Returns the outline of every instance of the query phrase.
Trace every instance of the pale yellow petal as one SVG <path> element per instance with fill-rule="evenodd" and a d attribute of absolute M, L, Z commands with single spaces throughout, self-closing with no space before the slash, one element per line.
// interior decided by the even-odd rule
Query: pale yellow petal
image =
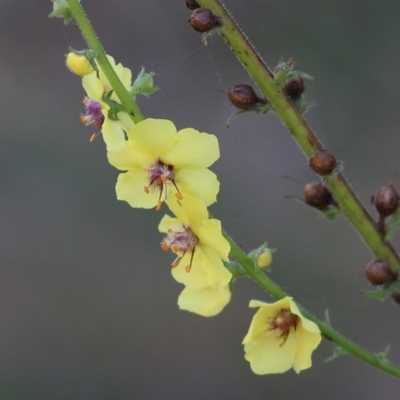
<path fill-rule="evenodd" d="M 216 289 L 220 289 L 225 286 L 231 281 L 232 275 L 225 267 L 222 261 L 221 256 L 217 253 L 211 248 L 206 246 L 201 245 L 199 246 L 204 254 L 203 263 L 204 268 L 207 273 L 208 285 Z"/>
<path fill-rule="evenodd" d="M 90 74 L 86 75 L 82 78 L 82 84 L 89 98 L 93 99 L 94 100 L 101 100 L 104 92 L 104 88 L 101 82 L 98 78 L 96 73 L 95 71 Z"/>
<path fill-rule="evenodd" d="M 174 218 L 168 215 L 164 215 L 164 216 L 160 222 L 158 228 L 159 232 L 166 233 L 170 230 L 168 229 L 177 230 L 181 228 L 181 222 L 176 218 Z"/>
<path fill-rule="evenodd" d="M 200 315 L 206 317 L 214 316 L 221 312 L 225 306 L 230 302 L 231 294 L 229 287 L 225 287 L 224 289 L 218 290 L 210 288 L 206 288 L 198 290 L 194 290 L 190 288 L 185 288 L 181 293 L 178 299 L 178 305 L 180 309 L 189 311 Z"/>
<path fill-rule="evenodd" d="M 201 251 L 198 250 L 194 256 L 192 261 L 191 268 L 189 272 L 186 271 L 185 267 L 190 264 L 191 255 L 187 254 L 181 259 L 177 267 L 171 269 L 171 273 L 175 280 L 179 282 L 192 289 L 196 289 L 197 290 L 209 287 L 208 280 L 208 274 L 204 268 L 203 263 L 204 256 Z"/>
<path fill-rule="evenodd" d="M 201 229 L 203 222 L 208 219 L 208 212 L 205 203 L 201 199 L 193 197 L 189 195 L 185 195 L 185 197 L 180 202 L 174 201 L 168 201 L 167 203 L 172 212 L 185 224 L 189 225 L 193 233 L 197 236 L 197 231 Z"/>
<path fill-rule="evenodd" d="M 185 168 L 176 170 L 175 181 L 179 190 L 184 198 L 187 193 L 191 196 L 199 198 L 203 200 L 207 206 L 213 204 L 216 200 L 220 184 L 215 174 L 208 169 L 204 168 L 193 169 Z"/>
<path fill-rule="evenodd" d="M 295 354 L 294 363 L 293 369 L 298 373 L 303 370 L 311 367 L 312 363 L 311 359 L 312 353 L 318 346 L 322 339 L 321 333 L 316 333 L 305 330 L 302 325 L 298 327 L 294 333 L 294 335 L 298 343 L 297 350 Z"/>
<path fill-rule="evenodd" d="M 147 172 L 140 168 L 136 169 L 131 169 L 127 172 L 119 175 L 116 186 L 116 192 L 118 200 L 123 200 L 129 203 L 130 207 L 147 208 L 153 208 L 158 204 L 159 193 L 151 190 L 149 194 L 145 192 L 144 188 L 148 183 L 148 176 Z"/>
<path fill-rule="evenodd" d="M 164 156 L 168 155 L 168 154 L 174 146 L 177 139 L 176 136 L 176 129 L 174 125 L 171 121 L 159 119 L 145 119 L 137 124 L 131 129 L 129 131 L 129 139 L 134 141 L 135 148 L 139 151 L 145 152 L 151 155 L 155 162 L 159 158 L 163 161 Z"/>
<path fill-rule="evenodd" d="M 170 163 L 179 169 L 186 166 L 193 167 L 208 167 L 216 161 L 220 157 L 218 141 L 216 137 L 213 135 L 202 133 L 192 128 L 188 128 L 179 131 L 177 134 L 178 140 L 166 159 L 166 163 Z"/>
<path fill-rule="evenodd" d="M 203 246 L 208 247 L 212 249 L 216 252 L 226 261 L 227 261 L 230 250 L 230 246 L 227 240 L 222 236 L 221 229 L 221 222 L 215 219 L 211 219 L 203 222 L 201 228 L 196 231 L 196 234 L 200 240 L 200 242 Z"/>
<path fill-rule="evenodd" d="M 105 116 L 105 118 L 101 129 L 104 142 L 106 143 L 107 150 L 110 151 L 117 152 L 122 150 L 125 148 L 126 144 L 125 136 L 120 121 L 116 121 L 112 120 L 106 116 L 107 111 L 102 111 Z"/>
<path fill-rule="evenodd" d="M 296 347 L 296 341 L 293 336 L 289 336 L 284 344 L 281 347 L 282 339 L 274 333 L 267 335 L 261 335 L 244 345 L 245 355 L 245 359 L 250 362 L 251 368 L 254 373 L 262 375 L 263 374 L 282 373 L 287 371 L 292 368 L 294 360 L 294 354 Z"/>

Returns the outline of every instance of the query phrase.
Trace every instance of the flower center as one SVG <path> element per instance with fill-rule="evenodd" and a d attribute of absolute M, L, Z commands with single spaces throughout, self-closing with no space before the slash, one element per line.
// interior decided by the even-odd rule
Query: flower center
<path fill-rule="evenodd" d="M 296 315 L 291 313 L 290 309 L 281 309 L 274 316 L 270 318 L 269 325 L 267 331 L 272 331 L 279 330 L 279 338 L 284 339 L 280 345 L 281 348 L 286 341 L 290 333 L 291 329 L 296 330 L 299 322 L 299 317 Z"/>
<path fill-rule="evenodd" d="M 101 111 L 101 106 L 100 102 L 91 99 L 86 96 L 83 101 L 85 108 L 85 114 L 80 117 L 82 124 L 89 125 L 93 124 L 94 126 L 99 128 L 97 132 L 93 133 L 90 138 L 90 142 L 94 141 L 99 134 L 104 121 L 104 116 Z"/>
<path fill-rule="evenodd" d="M 183 198 L 179 191 L 175 181 L 174 169 L 174 165 L 165 164 L 162 160 L 158 159 L 157 162 L 151 165 L 146 168 L 149 176 L 149 185 L 144 187 L 144 192 L 149 193 L 151 189 L 152 191 L 159 190 L 159 198 L 158 203 L 156 209 L 157 211 L 161 209 L 162 201 L 166 199 L 167 193 L 168 184 L 171 184 L 175 187 L 176 191 L 175 195 L 178 200 L 182 200 Z"/>
<path fill-rule="evenodd" d="M 193 233 L 189 226 L 182 225 L 180 229 L 175 230 L 169 229 L 167 235 L 161 243 L 162 250 L 166 250 L 171 249 L 174 253 L 178 255 L 177 259 L 172 263 L 172 267 L 175 268 L 178 266 L 182 258 L 188 253 L 190 254 L 190 260 L 189 264 L 185 266 L 185 271 L 190 272 L 194 256 L 199 240 Z"/>

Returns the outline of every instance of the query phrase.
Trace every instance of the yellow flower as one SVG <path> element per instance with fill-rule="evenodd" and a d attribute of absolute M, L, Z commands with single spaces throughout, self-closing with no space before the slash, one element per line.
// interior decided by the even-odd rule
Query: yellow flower
<path fill-rule="evenodd" d="M 222 237 L 220 221 L 208 218 L 207 208 L 201 199 L 186 196 L 180 203 L 176 201 L 168 202 L 171 211 L 175 214 L 175 218 L 165 215 L 159 225 L 159 231 L 167 233 L 161 244 L 164 250 L 170 249 L 178 256 L 172 265 L 172 274 L 175 279 L 186 286 L 179 298 L 178 303 L 180 308 L 206 316 L 211 316 L 220 312 L 230 299 L 229 283 L 232 277 L 231 273 L 226 268 L 221 260 L 227 260 L 230 249 L 229 243 Z"/>
<path fill-rule="evenodd" d="M 66 58 L 66 64 L 69 69 L 74 73 L 80 76 L 84 76 L 93 72 L 94 70 L 93 66 L 85 55 L 76 53 L 74 52 L 69 52 Z"/>
<path fill-rule="evenodd" d="M 176 198 L 181 199 L 188 195 L 200 198 L 208 205 L 216 201 L 219 185 L 216 175 L 206 168 L 212 164 L 219 158 L 219 148 L 217 138 L 213 135 L 201 133 L 194 129 L 188 128 L 178 131 L 171 121 L 159 119 L 147 119 L 135 125 L 128 131 L 128 144 L 121 152 L 108 152 L 109 162 L 118 169 L 128 171 L 119 175 L 116 187 L 117 198 L 128 202 L 132 207 L 149 208 L 156 207 L 160 209 L 163 201 Z"/>
<path fill-rule="evenodd" d="M 98 66 L 99 72 L 95 71 L 83 77 L 82 84 L 88 95 L 84 100 L 85 108 L 85 115 L 81 115 L 81 121 L 87 125 L 92 124 L 99 128 L 98 132 L 90 137 L 92 142 L 101 130 L 108 151 L 120 151 L 125 147 L 126 143 L 124 132 L 131 128 L 134 124 L 132 120 L 128 114 L 122 111 L 116 112 L 114 118 L 110 118 L 109 112 L 111 108 L 104 100 L 105 95 L 109 103 L 114 102 L 117 106 L 121 102 L 115 93 L 100 67 Z M 127 90 L 130 90 L 132 76 L 131 71 L 120 64 L 116 65 L 114 60 L 111 56 L 107 55 L 108 59 L 116 73 Z"/>
<path fill-rule="evenodd" d="M 270 304 L 255 300 L 250 301 L 250 307 L 260 307 L 254 316 L 248 332 L 243 341 L 245 353 L 245 359 L 250 362 L 252 371 L 257 374 L 283 373 L 292 368 L 298 373 L 303 370 L 311 367 L 311 357 L 312 353 L 320 343 L 321 337 L 320 331 L 317 325 L 304 317 L 291 297 L 287 297 L 275 303 Z"/>

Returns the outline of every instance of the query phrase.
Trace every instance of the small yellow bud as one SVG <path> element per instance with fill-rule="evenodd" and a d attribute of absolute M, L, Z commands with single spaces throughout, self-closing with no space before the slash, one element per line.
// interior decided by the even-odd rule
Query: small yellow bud
<path fill-rule="evenodd" d="M 74 73 L 80 76 L 88 75 L 89 74 L 94 71 L 94 69 L 87 57 L 81 54 L 78 54 L 74 52 L 71 52 L 67 55 L 66 60 L 66 64 L 69 69 Z"/>
<path fill-rule="evenodd" d="M 270 249 L 266 248 L 258 255 L 257 259 L 257 263 L 258 267 L 263 268 L 265 268 L 269 266 L 272 260 L 272 255 Z"/>

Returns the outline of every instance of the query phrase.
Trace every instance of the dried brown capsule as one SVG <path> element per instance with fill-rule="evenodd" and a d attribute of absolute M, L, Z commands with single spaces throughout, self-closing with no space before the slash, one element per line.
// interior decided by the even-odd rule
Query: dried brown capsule
<path fill-rule="evenodd" d="M 331 193 L 327 188 L 327 187 L 320 182 L 311 182 L 304 185 L 303 189 L 305 200 L 307 204 L 313 207 L 321 209 L 326 209 L 330 205 L 335 204 L 333 197 Z"/>
<path fill-rule="evenodd" d="M 393 292 L 392 291 L 391 296 L 393 300 L 394 301 L 399 304 L 400 304 L 400 293 L 396 292 Z"/>
<path fill-rule="evenodd" d="M 265 100 L 258 97 L 252 86 L 245 84 L 240 84 L 235 86 L 232 90 L 227 92 L 228 97 L 232 104 L 239 109 L 244 110 L 248 110 L 255 106 L 257 103 L 261 103 L 265 104 L 266 102 Z"/>
<path fill-rule="evenodd" d="M 387 263 L 381 260 L 373 260 L 368 263 L 365 269 L 365 274 L 370 283 L 374 285 L 382 285 L 388 282 L 395 280 L 397 277 L 397 273 L 393 271 Z"/>
<path fill-rule="evenodd" d="M 378 190 L 376 194 L 372 197 L 372 201 L 374 205 L 381 217 L 386 217 L 391 215 L 398 209 L 400 202 L 400 198 L 397 192 L 394 188 L 391 183 L 385 186 L 384 186 Z"/>
<path fill-rule="evenodd" d="M 201 8 L 196 8 L 192 13 L 189 19 L 189 22 L 194 29 L 199 32 L 206 32 L 220 24 L 220 18 L 214 15 L 209 9 Z"/>
<path fill-rule="evenodd" d="M 185 0 L 185 3 L 188 9 L 192 10 L 197 9 L 202 7 L 197 3 L 197 1 L 196 0 Z"/>
<path fill-rule="evenodd" d="M 283 91 L 290 97 L 296 98 L 300 96 L 305 90 L 305 88 L 304 81 L 302 77 L 297 77 L 290 79 L 285 85 Z"/>
<path fill-rule="evenodd" d="M 309 160 L 309 164 L 310 168 L 318 174 L 323 176 L 328 174 L 332 172 L 336 165 L 336 160 L 334 156 L 326 150 L 319 150 L 312 155 Z"/>

